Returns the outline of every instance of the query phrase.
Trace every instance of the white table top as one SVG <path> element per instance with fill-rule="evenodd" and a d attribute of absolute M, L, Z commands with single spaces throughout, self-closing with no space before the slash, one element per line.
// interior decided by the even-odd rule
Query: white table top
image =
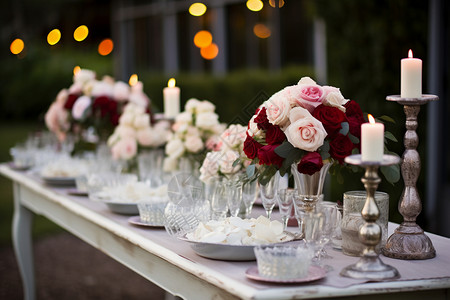
<path fill-rule="evenodd" d="M 413 261 L 397 260 L 381 256 L 382 261 L 397 268 L 401 275 L 400 279 L 387 282 L 367 283 L 363 280 L 359 280 L 342 277 L 338 274 L 345 266 L 357 262 L 358 258 L 346 256 L 340 252 L 332 249 L 326 250 L 334 258 L 324 260 L 325 264 L 329 265 L 333 268 L 324 279 L 312 283 L 283 285 L 279 284 L 269 284 L 248 279 L 245 275 L 247 269 L 256 265 L 256 261 L 244 262 L 236 262 L 213 260 L 198 256 L 190 247 L 189 243 L 170 237 L 164 228 L 137 227 L 128 223 L 129 216 L 120 215 L 110 212 L 105 204 L 91 201 L 87 197 L 69 196 L 66 188 L 57 188 L 45 186 L 40 179 L 25 172 L 12 171 L 7 165 L 0 165 L 0 173 L 22 186 L 31 193 L 36 194 L 57 205 L 57 209 L 47 210 L 36 202 L 25 200 L 27 193 L 24 192 L 23 204 L 35 212 L 46 216 L 83 239 L 83 230 L 75 229 L 76 225 L 70 223 L 70 218 L 57 218 L 56 214 L 63 214 L 57 211 L 64 211 L 81 218 L 111 234 L 122 243 L 128 244 L 123 249 L 129 249 L 140 248 L 145 252 L 156 256 L 176 268 L 193 275 L 199 281 L 218 288 L 235 297 L 246 299 L 274 299 L 313 298 L 335 296 L 345 296 L 391 292 L 450 288 L 450 239 L 432 234 L 428 234 L 434 244 L 437 254 L 436 258 L 422 261 Z M 109 249 L 107 245 L 91 242 L 106 253 L 127 265 L 127 261 L 121 260 L 115 249 Z M 139 268 L 133 268 L 145 277 L 153 281 L 154 274 L 142 274 Z M 397 226 L 390 223 L 390 232 Z M 164 282 L 155 282 L 165 288 Z"/>

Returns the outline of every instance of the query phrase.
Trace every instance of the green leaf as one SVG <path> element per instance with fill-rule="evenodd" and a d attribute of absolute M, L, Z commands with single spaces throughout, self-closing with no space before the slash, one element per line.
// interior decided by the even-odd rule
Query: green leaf
<path fill-rule="evenodd" d="M 392 133 L 388 131 L 385 131 L 384 137 L 387 139 L 392 140 L 390 141 L 398 142 L 398 141 Z"/>
<path fill-rule="evenodd" d="M 348 136 L 352 143 L 355 144 L 359 144 L 360 142 L 360 140 L 356 137 L 350 133 L 349 132 Z"/>
<path fill-rule="evenodd" d="M 275 174 L 277 171 L 276 167 L 272 165 L 271 166 L 267 166 L 263 172 L 261 174 L 258 179 L 260 184 L 265 185 L 266 185 Z"/>
<path fill-rule="evenodd" d="M 293 148 L 283 162 L 281 167 L 279 171 L 280 171 L 280 175 L 283 176 L 287 173 L 290 168 L 292 164 L 299 160 L 300 160 L 304 153 L 304 151 L 297 148 Z"/>
<path fill-rule="evenodd" d="M 290 152 L 296 148 L 286 140 L 283 143 L 274 150 L 276 154 L 280 156 L 280 157 L 287 158 Z"/>
<path fill-rule="evenodd" d="M 232 167 L 236 167 L 241 161 L 239 157 L 238 159 L 237 159 L 233 162 Z"/>
<path fill-rule="evenodd" d="M 358 148 L 354 148 L 352 151 L 353 156 L 355 154 L 360 154 L 359 149 Z"/>
<path fill-rule="evenodd" d="M 254 164 L 250 165 L 246 168 L 247 177 L 250 178 L 253 176 L 254 176 L 256 168 L 256 165 Z"/>
<path fill-rule="evenodd" d="M 378 118 L 376 118 L 387 122 L 389 122 L 394 124 L 396 123 L 394 119 L 386 115 L 384 115 Z"/>
<path fill-rule="evenodd" d="M 349 133 L 349 123 L 347 122 L 342 122 L 341 125 L 341 130 L 338 132 L 345 136 Z"/>
<path fill-rule="evenodd" d="M 381 172 L 389 183 L 393 184 L 400 180 L 400 169 L 399 165 L 392 165 L 390 166 L 383 166 L 380 168 Z"/>

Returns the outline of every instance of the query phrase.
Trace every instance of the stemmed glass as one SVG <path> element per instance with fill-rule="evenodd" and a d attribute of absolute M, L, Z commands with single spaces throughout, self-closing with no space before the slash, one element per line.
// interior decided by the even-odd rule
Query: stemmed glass
<path fill-rule="evenodd" d="M 257 180 L 252 180 L 254 181 L 249 181 L 244 183 L 242 189 L 242 199 L 245 206 L 246 211 L 245 212 L 245 216 L 248 217 L 251 213 L 254 202 L 255 202 L 258 195 L 258 187 Z"/>
<path fill-rule="evenodd" d="M 240 210 L 242 199 L 242 183 L 235 179 L 233 179 L 228 182 L 227 187 L 228 185 L 228 195 L 227 202 L 230 213 L 230 215 L 234 217 L 238 216 Z"/>
<path fill-rule="evenodd" d="M 279 177 L 278 172 L 265 184 L 260 184 L 260 191 L 262 203 L 264 208 L 266 212 L 267 218 L 269 219 L 271 218 L 271 214 L 275 205 L 276 201 L 276 196 L 278 184 Z"/>
<path fill-rule="evenodd" d="M 221 179 L 216 179 L 214 186 L 214 190 L 212 196 L 211 202 L 212 218 L 215 220 L 219 220 L 225 218 L 228 211 L 228 199 L 230 196 L 230 191 L 225 180 Z"/>
<path fill-rule="evenodd" d="M 320 262 L 321 258 L 332 258 L 325 250 L 325 246 L 330 242 L 338 224 L 338 212 L 336 203 L 330 202 L 322 202 L 318 204 L 318 209 L 324 217 L 323 227 L 322 227 L 320 240 L 319 241 L 318 258 L 318 262 Z"/>
<path fill-rule="evenodd" d="M 278 190 L 277 197 L 280 215 L 281 215 L 283 226 L 283 230 L 286 230 L 288 222 L 290 216 L 292 211 L 294 194 L 294 190 L 284 188 Z"/>

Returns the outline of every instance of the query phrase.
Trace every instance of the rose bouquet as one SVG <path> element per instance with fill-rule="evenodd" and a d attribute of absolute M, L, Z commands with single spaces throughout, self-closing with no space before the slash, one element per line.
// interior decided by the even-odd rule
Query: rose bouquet
<path fill-rule="evenodd" d="M 108 146 L 111 147 L 111 151 L 113 159 L 129 160 L 135 157 L 139 149 L 149 149 L 161 147 L 166 143 L 168 135 L 170 134 L 170 124 L 165 121 L 160 121 L 152 125 L 151 116 L 146 112 L 146 108 L 133 102 L 130 102 L 125 106 L 122 114 L 119 119 L 119 123 L 110 137 L 107 142 Z"/>
<path fill-rule="evenodd" d="M 179 169 L 180 159 L 185 158 L 193 165 L 196 161 L 200 163 L 203 161 L 206 151 L 216 148 L 219 141 L 218 136 L 224 130 L 224 126 L 218 122 L 218 116 L 215 112 L 215 106 L 210 102 L 206 100 L 202 101 L 195 99 L 189 99 L 185 106 L 185 111 L 176 116 L 174 124 L 172 126 L 172 133 L 168 140 L 165 149 L 166 157 L 164 161 L 164 171 L 174 171 Z"/>
<path fill-rule="evenodd" d="M 300 173 L 311 175 L 321 170 L 324 165 L 328 163 L 332 166 L 343 166 L 345 157 L 360 151 L 361 124 L 365 121 L 360 107 L 354 100 L 346 100 L 338 88 L 330 86 L 321 86 L 308 77 L 302 77 L 297 85 L 289 86 L 274 94 L 260 106 L 248 124 L 247 134 L 243 149 L 248 158 L 253 160 L 253 164 L 249 166 L 247 172 L 252 175 L 258 165 L 259 179 L 260 183 L 266 184 L 278 170 L 282 176 L 291 170 L 291 166 L 296 165 L 296 169 Z"/>
<path fill-rule="evenodd" d="M 251 162 L 247 157 L 243 151 L 243 147 L 246 136 L 246 128 L 239 124 L 231 124 L 220 136 L 214 150 L 207 153 L 200 170 L 200 179 L 207 184 L 211 179 L 222 176 L 225 177 L 231 177 L 236 174 L 243 173 L 245 169 Z"/>
<path fill-rule="evenodd" d="M 107 75 L 101 80 L 97 80 L 95 72 L 85 69 L 81 69 L 73 76 L 73 83 L 70 88 L 61 90 L 55 100 L 46 113 L 45 118 L 46 125 L 50 131 L 54 132 L 61 141 L 65 139 L 67 134 L 71 133 L 80 138 L 80 140 L 90 142 L 96 142 L 100 139 L 106 139 L 112 132 L 118 123 L 123 107 L 129 102 L 133 102 L 145 107 L 149 106 L 149 100 L 143 91 L 142 87 L 142 83 L 138 82 L 135 86 L 131 87 L 127 84 L 121 81 L 116 81 Z"/>

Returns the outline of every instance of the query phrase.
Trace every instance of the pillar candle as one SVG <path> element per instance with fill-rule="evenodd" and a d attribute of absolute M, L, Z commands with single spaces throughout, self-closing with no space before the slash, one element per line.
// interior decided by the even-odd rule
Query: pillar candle
<path fill-rule="evenodd" d="M 164 116 L 167 118 L 173 118 L 180 113 L 180 88 L 175 86 L 175 79 L 171 78 L 168 83 L 168 87 L 163 88 L 164 104 Z"/>
<path fill-rule="evenodd" d="M 422 98 L 422 60 L 417 58 L 413 58 L 412 50 L 409 50 L 408 57 L 401 60 L 401 98 Z"/>
<path fill-rule="evenodd" d="M 365 123 L 361 125 L 361 157 L 362 161 L 381 162 L 383 158 L 384 150 L 384 124 L 380 123 L 375 123 L 375 119 L 369 113 L 369 123 Z"/>

